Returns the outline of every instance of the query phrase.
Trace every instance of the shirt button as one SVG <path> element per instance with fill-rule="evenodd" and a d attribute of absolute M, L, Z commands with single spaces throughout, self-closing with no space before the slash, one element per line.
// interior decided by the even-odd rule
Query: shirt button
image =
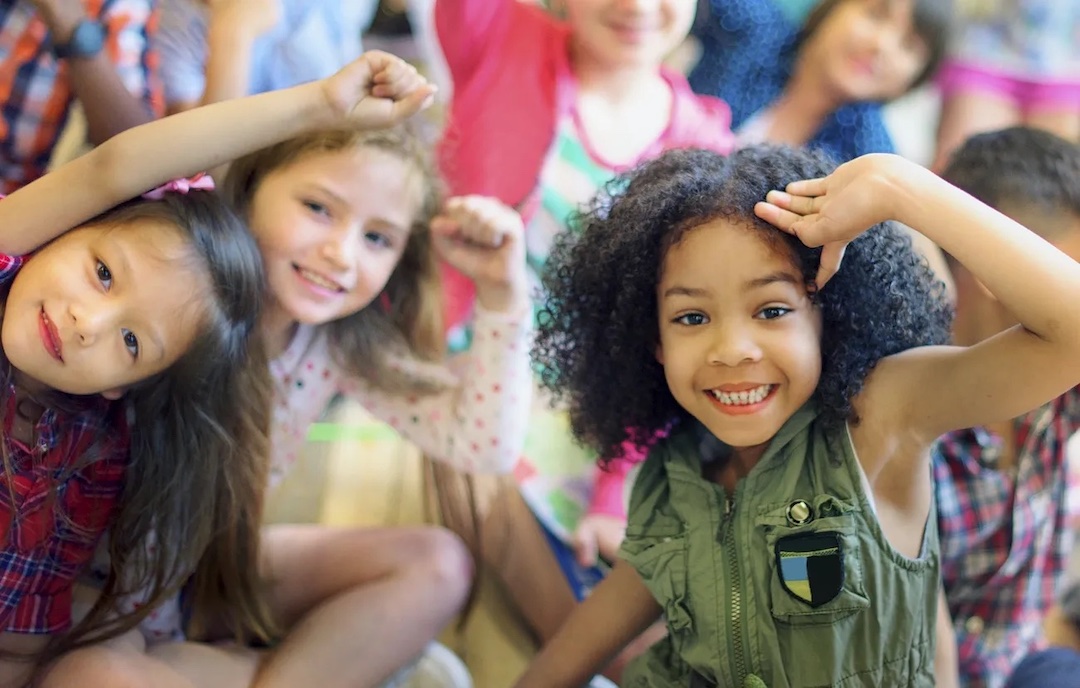
<path fill-rule="evenodd" d="M 985 624 L 983 620 L 977 616 L 972 616 L 967 619 L 964 624 L 965 630 L 972 635 L 979 635 L 983 632 Z"/>

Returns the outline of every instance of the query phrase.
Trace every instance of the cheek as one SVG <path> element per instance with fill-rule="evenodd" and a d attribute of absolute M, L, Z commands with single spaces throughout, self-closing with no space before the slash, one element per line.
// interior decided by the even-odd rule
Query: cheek
<path fill-rule="evenodd" d="M 254 213 L 249 223 L 250 231 L 263 252 L 284 253 L 292 251 L 298 237 L 308 233 L 301 230 L 302 219 L 296 217 L 296 213 L 282 204 L 270 207 L 264 206 L 263 212 Z"/>
<path fill-rule="evenodd" d="M 401 253 L 384 251 L 367 251 L 361 256 L 359 268 L 361 272 L 361 280 L 364 291 L 374 295 L 383 291 L 401 260 Z"/>
<path fill-rule="evenodd" d="M 894 59 L 894 73 L 895 79 L 894 92 L 890 95 L 894 98 L 903 95 L 910 87 L 915 79 L 927 64 L 925 59 L 921 55 L 905 52 Z"/>

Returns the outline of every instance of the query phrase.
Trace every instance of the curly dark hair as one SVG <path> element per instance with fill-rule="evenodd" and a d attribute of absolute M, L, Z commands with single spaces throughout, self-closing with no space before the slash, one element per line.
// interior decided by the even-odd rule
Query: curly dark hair
<path fill-rule="evenodd" d="M 613 181 L 576 220 L 580 232 L 564 233 L 555 243 L 544 277 L 548 300 L 539 317 L 539 331 L 533 353 L 545 386 L 568 405 L 574 435 L 606 460 L 619 455 L 624 439 L 644 446 L 660 431 L 690 416 L 673 398 L 654 352 L 659 339 L 657 286 L 666 251 L 690 230 L 718 218 L 755 228 L 797 263 L 812 293 L 821 252 L 755 218 L 753 207 L 772 189 L 784 189 L 789 182 L 827 175 L 835 166 L 821 154 L 770 145 L 741 150 L 728 157 L 701 150 L 673 150 Z M 849 245 L 842 268 L 813 298 L 823 317 L 822 372 L 815 394 L 825 423 L 858 422 L 851 402 L 880 358 L 918 346 L 946 343 L 952 318 L 944 287 L 901 229 L 888 224 L 872 227 Z"/>
<path fill-rule="evenodd" d="M 1080 214 L 1080 144 L 1041 130 L 1025 127 L 1012 127 L 971 137 L 955 151 L 942 175 L 946 180 L 988 205 L 1001 210 L 1005 206 L 1031 206 L 1049 214 Z M 1042 227 L 1032 227 L 1033 231 L 1040 232 Z"/>

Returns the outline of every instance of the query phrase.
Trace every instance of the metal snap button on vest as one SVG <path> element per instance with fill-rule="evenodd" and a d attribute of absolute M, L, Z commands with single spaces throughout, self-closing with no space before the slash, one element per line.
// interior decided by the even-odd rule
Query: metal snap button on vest
<path fill-rule="evenodd" d="M 786 515 L 789 522 L 793 525 L 798 526 L 803 525 L 813 520 L 814 515 L 811 507 L 805 500 L 795 500 L 787 507 Z"/>

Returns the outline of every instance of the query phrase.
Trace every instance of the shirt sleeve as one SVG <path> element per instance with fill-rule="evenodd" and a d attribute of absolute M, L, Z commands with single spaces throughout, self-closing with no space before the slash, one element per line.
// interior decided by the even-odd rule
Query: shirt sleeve
<path fill-rule="evenodd" d="M 10 284 L 19 270 L 25 262 L 25 257 L 21 256 L 14 256 L 0 253 L 0 285 L 6 285 Z M 3 195 L 0 195 L 0 199 L 2 199 Z"/>
<path fill-rule="evenodd" d="M 625 519 L 627 515 L 625 494 L 626 480 L 631 470 L 646 459 L 651 447 L 665 436 L 667 432 L 659 432 L 646 445 L 642 446 L 626 440 L 622 446 L 622 455 L 610 461 L 607 466 L 597 466 L 593 485 L 593 489 L 587 513 L 591 515 L 605 515 L 619 517 Z"/>
<path fill-rule="evenodd" d="M 530 314 L 527 310 L 513 315 L 493 313 L 478 309 L 473 345 L 466 357 L 459 384 L 441 393 L 424 396 L 402 396 L 376 390 L 361 380 L 352 380 L 342 385 L 342 392 L 360 402 L 370 413 L 387 423 L 433 458 L 447 463 L 460 470 L 472 473 L 505 473 L 511 470 L 521 454 L 529 415 L 532 388 L 529 354 L 531 339 Z"/>
<path fill-rule="evenodd" d="M 710 0 L 710 15 L 694 30 L 702 46 L 702 56 L 688 78 L 695 92 L 716 96 L 727 102 L 731 109 L 732 127 L 738 129 L 749 118 L 775 98 L 788 79 L 797 35 L 797 27 L 789 21 L 774 0 Z"/>
<path fill-rule="evenodd" d="M 205 10 L 190 0 L 164 0 L 161 5 L 159 29 L 155 41 L 155 46 L 161 58 L 161 75 L 164 86 L 164 96 L 167 104 L 199 102 L 205 90 L 205 65 L 207 57 L 207 19 Z"/>
<path fill-rule="evenodd" d="M 107 31 L 107 47 L 109 54 L 124 85 L 134 95 L 143 100 L 149 110 L 157 115 L 163 114 L 163 95 L 158 73 L 157 56 L 153 46 L 153 41 L 157 28 L 157 16 L 151 0 L 114 0 L 106 2 L 101 12 L 100 18 Z"/>
<path fill-rule="evenodd" d="M 1061 435 L 1065 440 L 1080 431 L 1080 385 L 1064 393 L 1055 403 L 1055 417 L 1065 425 Z"/>
<path fill-rule="evenodd" d="M 498 48 L 509 30 L 518 0 L 436 0 L 434 9 L 436 33 L 456 90 L 471 79 L 480 69 L 487 54 Z"/>

